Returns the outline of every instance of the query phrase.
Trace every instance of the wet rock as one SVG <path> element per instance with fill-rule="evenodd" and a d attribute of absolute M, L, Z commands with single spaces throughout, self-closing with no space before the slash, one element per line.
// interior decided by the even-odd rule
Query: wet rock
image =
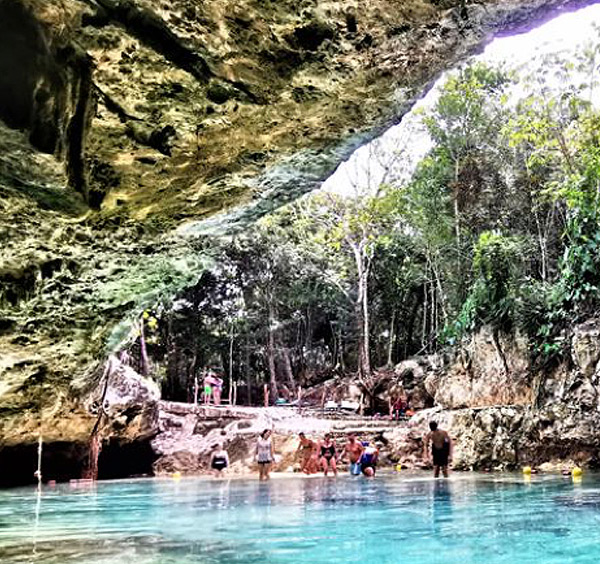
<path fill-rule="evenodd" d="M 358 41 L 357 41 L 355 45 L 357 50 L 360 51 L 367 49 L 373 45 L 373 37 L 371 34 L 367 33 Z"/>
<path fill-rule="evenodd" d="M 345 18 L 346 30 L 350 33 L 356 33 L 358 29 L 357 18 L 356 13 L 350 9 L 345 12 Z"/>
<path fill-rule="evenodd" d="M 470 342 L 446 370 L 443 379 L 436 375 L 429 375 L 426 386 L 428 390 L 435 397 L 435 403 L 447 408 L 477 407 L 504 404 L 530 405 L 534 398 L 531 374 L 528 343 L 517 335 L 514 339 L 509 336 L 497 335 L 490 328 L 484 328 L 471 338 Z"/>
<path fill-rule="evenodd" d="M 93 102 L 91 92 L 91 60 L 84 51 L 73 44 L 53 44 L 50 35 L 26 3 L 16 0 L 8 0 L 0 4 L 0 118 L 11 127 L 29 130 L 31 143 L 42 151 L 53 154 L 65 159 L 73 187 L 84 194 L 87 190 L 83 157 L 86 136 L 90 121 Z"/>

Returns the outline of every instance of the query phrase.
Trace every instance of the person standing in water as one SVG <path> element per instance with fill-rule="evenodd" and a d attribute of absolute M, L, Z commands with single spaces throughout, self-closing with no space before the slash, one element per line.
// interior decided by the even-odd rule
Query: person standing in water
<path fill-rule="evenodd" d="M 210 466 L 212 470 L 215 477 L 220 477 L 225 469 L 229 466 L 229 459 L 227 451 L 224 449 L 223 445 L 218 443 L 213 446 L 213 451 L 211 457 Z"/>
<path fill-rule="evenodd" d="M 259 468 L 259 481 L 266 481 L 270 479 L 270 475 L 269 475 L 274 456 L 273 446 L 271 438 L 271 430 L 265 429 L 261 434 L 257 441 L 256 448 L 256 456 Z"/>
<path fill-rule="evenodd" d="M 333 471 L 334 475 L 337 476 L 337 468 L 336 464 L 337 454 L 335 443 L 331 439 L 331 434 L 327 433 L 323 441 L 320 443 L 319 448 L 320 463 L 326 477 L 329 470 Z"/>
<path fill-rule="evenodd" d="M 341 458 L 342 460 L 347 456 L 349 460 L 349 471 L 351 475 L 358 476 L 361 472 L 360 462 L 364 449 L 363 445 L 358 441 L 357 441 L 354 433 L 349 433 L 347 437 L 347 442 L 342 452 Z"/>
<path fill-rule="evenodd" d="M 441 470 L 444 477 L 448 478 L 448 464 L 452 461 L 453 445 L 451 438 L 447 432 L 438 428 L 437 422 L 433 421 L 429 423 L 430 431 L 426 436 L 424 442 L 424 450 L 423 455 L 426 462 L 432 459 L 434 470 L 434 477 L 438 478 Z M 431 451 L 428 449 L 431 443 Z"/>

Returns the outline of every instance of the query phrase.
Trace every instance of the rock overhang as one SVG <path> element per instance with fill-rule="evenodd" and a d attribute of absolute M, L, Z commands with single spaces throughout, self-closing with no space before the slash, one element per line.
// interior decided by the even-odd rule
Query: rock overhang
<path fill-rule="evenodd" d="M 93 91 L 98 105 L 85 136 L 90 185 L 104 196 L 100 211 L 86 211 L 81 199 L 66 187 L 69 179 L 58 172 L 55 164 L 18 141 L 5 146 L 12 154 L 27 155 L 23 163 L 7 163 L 0 173 L 4 197 L 0 223 L 10 242 L 0 255 L 1 269 L 10 264 L 12 275 L 32 271 L 33 289 L 16 304 L 1 300 L 4 328 L 0 340 L 2 352 L 21 359 L 0 375 L 3 380 L 22 383 L 0 397 L 0 407 L 12 416 L 20 409 L 43 413 L 43 406 L 68 391 L 74 375 L 85 378 L 96 360 L 104 355 L 106 342 L 117 322 L 141 311 L 156 295 L 135 276 L 155 264 L 173 264 L 196 253 L 195 235 L 212 236 L 247 226 L 259 217 L 319 186 L 344 158 L 400 119 L 438 74 L 479 50 L 498 32 L 522 31 L 547 17 L 594 2 L 547 0 L 467 3 L 463 11 L 457 2 L 414 2 L 372 1 L 354 18 L 355 30 L 346 16 L 353 2 L 315 2 L 312 10 L 296 10 L 297 2 L 284 2 L 279 6 L 225 0 L 208 4 L 181 0 L 159 3 L 125 1 L 121 3 L 151 10 L 182 45 L 207 60 L 210 77 L 203 81 L 137 32 L 131 36 L 126 25 L 115 17 L 92 21 L 99 5 L 120 4 L 113 0 L 40 3 L 36 0 L 4 0 L 44 9 L 36 13 L 57 37 L 61 21 L 49 8 L 61 4 L 69 9 L 66 39 L 79 45 L 94 58 Z M 318 43 L 304 44 L 306 26 L 313 21 L 327 23 Z M 44 260 L 61 260 L 61 268 L 44 277 Z M 194 283 L 194 276 L 184 271 L 179 283 Z M 149 274 L 150 282 L 157 280 L 156 272 Z"/>

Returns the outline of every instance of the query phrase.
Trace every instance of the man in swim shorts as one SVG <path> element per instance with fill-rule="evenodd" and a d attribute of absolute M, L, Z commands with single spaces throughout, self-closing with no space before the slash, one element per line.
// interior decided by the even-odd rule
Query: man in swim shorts
<path fill-rule="evenodd" d="M 424 448 L 423 457 L 426 462 L 432 461 L 434 469 L 434 477 L 438 478 L 441 470 L 444 477 L 448 478 L 448 464 L 452 461 L 453 447 L 452 441 L 448 433 L 438 428 L 437 422 L 433 421 L 429 423 L 430 431 L 426 436 L 424 440 Z M 428 450 L 431 443 L 431 451 Z"/>
<path fill-rule="evenodd" d="M 347 441 L 342 452 L 341 459 L 343 460 L 347 454 L 349 461 L 349 470 L 350 474 L 355 476 L 360 475 L 361 471 L 360 460 L 364 450 L 364 448 L 360 442 L 356 440 L 356 437 L 354 433 L 349 433 L 347 437 Z"/>
<path fill-rule="evenodd" d="M 203 381 L 203 394 L 204 404 L 207 405 L 210 403 L 213 392 L 213 378 L 211 372 L 207 371 L 204 376 Z"/>

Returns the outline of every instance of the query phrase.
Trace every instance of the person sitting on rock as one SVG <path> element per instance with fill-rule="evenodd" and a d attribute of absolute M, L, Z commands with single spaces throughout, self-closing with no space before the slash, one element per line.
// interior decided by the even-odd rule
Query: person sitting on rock
<path fill-rule="evenodd" d="M 224 449 L 223 445 L 217 443 L 213 445 L 213 451 L 211 455 L 210 466 L 212 470 L 215 477 L 220 477 L 225 469 L 229 466 L 229 459 L 227 451 Z"/>
<path fill-rule="evenodd" d="M 441 470 L 444 477 L 448 478 L 448 464 L 452 461 L 453 445 L 451 438 L 447 432 L 438 428 L 437 422 L 433 421 L 429 423 L 430 433 L 427 434 L 424 441 L 424 449 L 423 456 L 426 462 L 432 462 L 434 469 L 434 477 L 438 478 Z M 431 443 L 431 451 L 428 449 Z"/>
<path fill-rule="evenodd" d="M 329 470 L 333 471 L 334 475 L 337 476 L 337 464 L 336 466 L 337 453 L 335 444 L 331 439 L 331 434 L 327 433 L 323 441 L 320 443 L 319 448 L 320 464 L 326 477 L 328 474 Z"/>
<path fill-rule="evenodd" d="M 318 470 L 318 463 L 317 458 L 318 451 L 316 442 L 313 441 L 307 438 L 304 432 L 300 432 L 299 435 L 300 443 L 296 452 L 301 452 L 301 464 L 300 468 L 302 472 L 308 475 L 316 473 Z"/>

